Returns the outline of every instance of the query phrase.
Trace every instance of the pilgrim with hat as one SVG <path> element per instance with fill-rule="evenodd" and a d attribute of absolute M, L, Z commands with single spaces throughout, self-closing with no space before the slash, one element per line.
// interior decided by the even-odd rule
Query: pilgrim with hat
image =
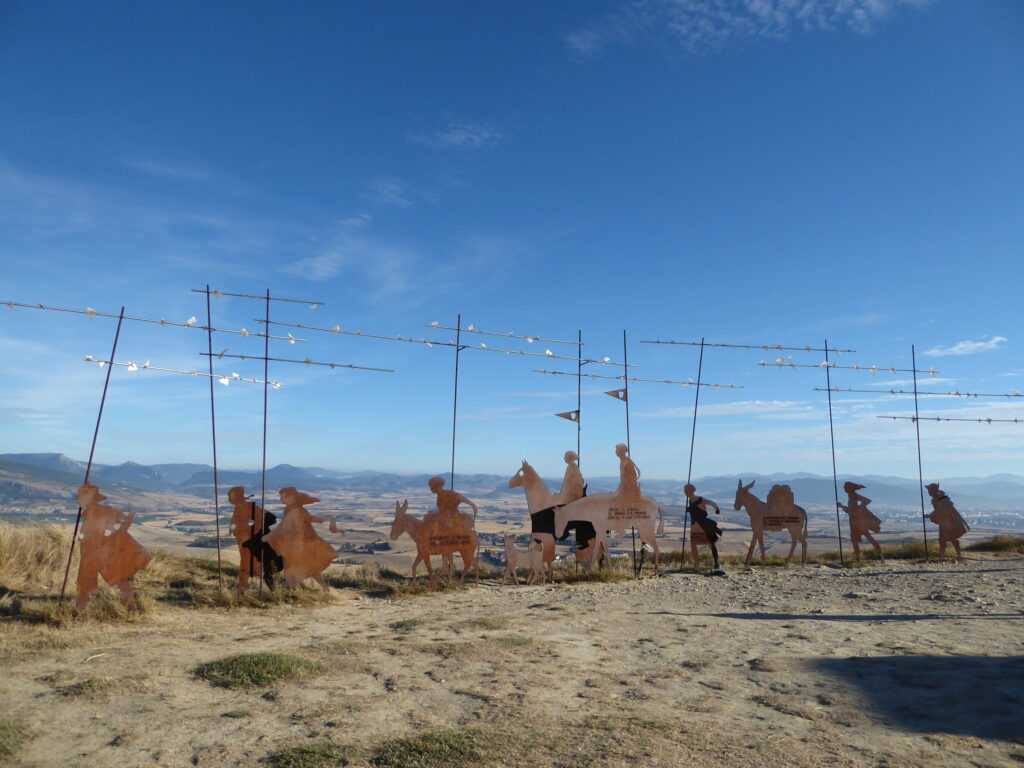
<path fill-rule="evenodd" d="M 282 523 L 263 538 L 283 560 L 283 573 L 288 587 L 297 586 L 307 578 L 313 578 L 326 589 L 322 573 L 334 559 L 336 552 L 332 546 L 317 534 L 312 524 L 332 521 L 332 531 L 337 531 L 334 518 L 315 516 L 305 509 L 304 504 L 318 503 L 320 499 L 309 495 L 291 486 L 279 490 L 280 498 L 285 507 Z"/>
<path fill-rule="evenodd" d="M 848 496 L 848 505 L 837 502 L 837 506 L 848 514 L 849 518 L 850 536 L 856 561 L 860 561 L 860 541 L 863 536 L 874 547 L 880 561 L 884 559 L 880 545 L 871 534 L 880 532 L 881 520 L 868 509 L 871 500 L 857 493 L 866 486 L 848 481 L 844 485 L 844 489 Z"/>
<path fill-rule="evenodd" d="M 152 557 L 148 551 L 127 532 L 136 513 L 130 512 L 126 517 L 121 510 L 101 503 L 108 499 L 96 486 L 86 482 L 79 488 L 78 498 L 82 511 L 80 563 L 77 580 L 78 595 L 77 606 L 81 611 L 89 599 L 98 589 L 98 576 L 102 576 L 107 583 L 118 588 L 129 606 L 136 607 L 131 580 L 134 574 L 148 563 Z"/>
<path fill-rule="evenodd" d="M 939 556 L 943 558 L 947 543 L 952 543 L 958 559 L 963 559 L 958 539 L 968 531 L 969 527 L 946 494 L 939 487 L 939 483 L 933 483 L 925 486 L 931 498 L 933 512 L 927 517 L 939 527 Z"/>

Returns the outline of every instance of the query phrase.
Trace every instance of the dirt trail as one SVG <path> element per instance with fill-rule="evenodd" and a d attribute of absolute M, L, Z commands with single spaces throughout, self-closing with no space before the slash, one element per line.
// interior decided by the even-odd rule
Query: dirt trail
<path fill-rule="evenodd" d="M 339 592 L 337 604 L 317 609 L 279 608 L 267 611 L 161 610 L 137 625 L 95 625 L 58 631 L 4 626 L 8 651 L 0 681 L 4 713 L 38 733 L 11 764 L 19 766 L 252 766 L 278 749 L 316 741 L 365 744 L 432 729 L 480 727 L 548 734 L 544 749 L 492 759 L 495 765 L 669 765 L 1010 766 L 1024 763 L 1024 558 L 996 558 L 957 564 L 902 564 L 848 570 L 817 567 L 732 572 L 724 579 L 686 574 L 611 584 L 480 588 L 391 602 Z M 193 674 L 198 664 L 245 651 L 289 652 L 325 664 L 326 674 L 249 692 L 214 687 Z M 107 681 L 76 696 L 68 686 L 94 680 Z"/>

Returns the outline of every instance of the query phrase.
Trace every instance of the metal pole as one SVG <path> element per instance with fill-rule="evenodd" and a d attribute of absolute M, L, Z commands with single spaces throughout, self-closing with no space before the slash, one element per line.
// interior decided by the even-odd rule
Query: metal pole
<path fill-rule="evenodd" d="M 912 365 L 914 389 L 915 418 L 914 420 L 916 432 L 917 452 L 919 475 L 919 487 L 922 522 L 922 527 L 924 546 L 924 556 L 926 563 L 929 559 L 928 550 L 927 530 L 925 520 L 923 476 L 919 419 L 918 402 L 918 396 L 916 360 L 916 348 L 912 343 Z"/>
<path fill-rule="evenodd" d="M 578 331 L 578 352 L 577 356 L 578 360 L 577 391 L 577 456 L 579 461 L 581 444 L 581 392 L 582 370 L 583 361 L 582 360 L 582 332 L 580 328 Z"/>
<path fill-rule="evenodd" d="M 121 307 L 111 353 L 108 363 L 104 386 L 103 390 L 87 466 L 85 477 L 83 484 L 88 483 L 91 471 L 101 420 L 109 385 L 110 377 L 113 368 L 112 364 L 116 357 L 116 351 L 121 328 L 124 317 L 125 308 Z M 66 567 L 61 591 L 60 600 L 64 600 L 74 550 L 83 510 L 79 505 Z"/>
<path fill-rule="evenodd" d="M 454 491 L 454 476 L 455 462 L 456 440 L 457 406 L 458 397 L 459 363 L 461 348 L 461 312 L 457 317 L 457 329 L 454 382 L 453 409 L 452 432 L 451 463 L 450 478 L 450 486 Z"/>
<path fill-rule="evenodd" d="M 266 473 L 267 437 L 268 405 L 269 369 L 270 303 L 271 298 L 269 287 L 266 291 L 265 308 L 265 327 L 267 331 L 265 335 L 264 376 L 263 429 L 261 481 L 261 513 L 260 528 L 265 534 L 266 513 L 265 509 Z M 265 549 L 261 547 L 260 553 L 261 565 L 264 571 L 266 570 L 267 562 Z M 261 574 L 259 590 L 262 595 L 263 579 Z M 253 537 L 256 532 L 254 524 Z"/>
<path fill-rule="evenodd" d="M 831 396 L 830 374 L 828 342 L 825 338 L 825 358 L 826 364 L 825 368 L 828 397 L 830 434 L 834 485 L 834 492 L 836 508 L 837 532 L 841 564 L 845 565 L 841 532 L 841 525 L 839 511 L 839 507 L 834 435 L 832 401 Z"/>
<path fill-rule="evenodd" d="M 212 320 L 210 296 L 210 287 L 207 283 L 206 288 L 207 320 L 208 348 L 211 418 L 213 469 L 217 556 L 219 589 L 223 590 L 223 583 L 219 503 L 219 492 L 216 429 L 212 344 Z"/>
<path fill-rule="evenodd" d="M 695 439 L 695 434 L 700 392 L 702 379 L 702 369 L 703 355 L 705 343 L 703 336 L 700 343 L 700 348 L 697 385 L 695 395 L 694 410 L 692 422 L 691 441 L 688 465 L 687 486 L 692 482 L 692 468 Z M 687 505 L 684 515 L 684 529 L 682 543 L 680 569 L 681 571 L 685 561 L 685 557 L 687 536 L 690 526 L 690 517 Z M 695 569 L 697 565 L 695 561 L 694 565 Z"/>
<path fill-rule="evenodd" d="M 623 331 L 623 361 L 624 371 L 623 376 L 625 388 L 626 426 L 627 438 L 627 452 L 632 460 L 630 450 L 631 446 L 630 437 L 629 396 L 629 386 L 627 342 L 627 333 L 625 329 Z M 636 548 L 636 534 L 635 525 L 631 525 L 631 530 L 632 552 L 632 563 L 635 579 L 638 575 Z"/>

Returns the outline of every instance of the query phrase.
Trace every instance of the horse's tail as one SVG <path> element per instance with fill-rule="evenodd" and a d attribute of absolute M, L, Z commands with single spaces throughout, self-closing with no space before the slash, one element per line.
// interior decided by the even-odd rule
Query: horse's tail
<path fill-rule="evenodd" d="M 664 517 L 662 509 L 658 504 L 658 510 L 659 524 L 657 530 L 657 535 L 664 535 Z"/>
<path fill-rule="evenodd" d="M 805 510 L 800 507 L 796 507 L 800 509 L 803 514 L 802 539 L 806 541 L 808 533 L 808 516 Z"/>

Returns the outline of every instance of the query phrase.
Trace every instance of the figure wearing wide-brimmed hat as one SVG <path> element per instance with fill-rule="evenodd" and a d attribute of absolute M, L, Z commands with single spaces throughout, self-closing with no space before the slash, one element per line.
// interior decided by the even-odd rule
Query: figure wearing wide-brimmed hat
<path fill-rule="evenodd" d="M 868 509 L 871 500 L 857 493 L 866 486 L 848 481 L 844 485 L 844 490 L 848 495 L 848 505 L 837 502 L 837 506 L 848 514 L 849 520 L 850 537 L 856 561 L 860 561 L 860 539 L 865 538 L 873 547 L 880 560 L 884 560 L 880 545 L 871 534 L 880 532 L 881 520 Z"/>
<path fill-rule="evenodd" d="M 98 590 L 98 576 L 102 576 L 107 583 L 119 589 L 130 607 L 136 606 L 131 580 L 132 576 L 149 562 L 151 554 L 127 532 L 136 513 L 130 512 L 126 517 L 120 509 L 102 504 L 108 498 L 99 491 L 98 487 L 87 482 L 82 485 L 78 492 L 79 503 L 83 510 L 81 532 L 81 555 L 77 581 L 78 594 L 77 607 L 82 610 L 90 597 Z"/>
<path fill-rule="evenodd" d="M 238 593 L 244 593 L 252 576 L 263 578 L 268 587 L 273 588 L 273 574 L 282 570 L 283 566 L 282 558 L 270 547 L 265 543 L 263 538 L 277 521 L 276 517 L 250 500 L 254 497 L 245 494 L 245 487 L 235 486 L 228 491 L 228 498 L 234 506 L 234 511 L 231 519 L 230 532 L 235 536 L 240 555 Z"/>
<path fill-rule="evenodd" d="M 927 517 L 939 527 L 939 556 L 943 558 L 947 543 L 952 543 L 955 550 L 957 558 L 963 558 L 958 539 L 968 531 L 969 527 L 946 494 L 940 490 L 939 483 L 932 483 L 925 486 L 931 498 L 933 512 Z"/>
<path fill-rule="evenodd" d="M 317 534 L 312 523 L 321 523 L 331 519 L 332 530 L 336 530 L 333 518 L 314 516 L 305 509 L 304 504 L 318 503 L 320 499 L 299 491 L 293 487 L 286 487 L 279 490 L 280 499 L 285 506 L 283 520 L 279 526 L 264 536 L 263 540 L 273 548 L 283 559 L 284 566 L 283 571 L 287 585 L 294 588 L 307 578 L 313 578 L 326 589 L 322 573 L 334 559 L 336 552 L 332 546 Z"/>

